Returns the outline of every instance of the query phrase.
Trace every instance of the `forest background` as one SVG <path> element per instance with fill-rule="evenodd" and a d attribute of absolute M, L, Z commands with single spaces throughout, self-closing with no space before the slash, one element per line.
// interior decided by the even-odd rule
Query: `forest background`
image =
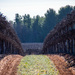
<path fill-rule="evenodd" d="M 32 18 L 31 19 L 30 14 L 26 14 L 22 16 L 17 13 L 16 15 L 15 13 L 15 21 L 13 22 L 14 21 L 10 21 L 13 25 L 13 27 L 15 30 L 18 36 L 22 43 L 33 43 L 37 42 L 37 43 L 41 42 L 42 43 L 47 35 L 56 25 L 57 24 L 65 17 L 66 19 L 67 14 L 71 13 L 71 11 L 75 9 L 75 6 L 66 5 L 65 7 L 61 7 L 58 11 L 58 13 L 55 13 L 57 12 L 53 9 L 51 9 L 47 10 L 47 11 L 44 16 L 41 16 L 37 15 Z"/>

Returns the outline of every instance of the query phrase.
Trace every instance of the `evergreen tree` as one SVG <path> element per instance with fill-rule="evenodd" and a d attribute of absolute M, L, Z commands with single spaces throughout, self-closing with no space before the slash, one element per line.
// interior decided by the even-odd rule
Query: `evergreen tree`
<path fill-rule="evenodd" d="M 53 29 L 56 24 L 56 20 L 57 16 L 56 18 L 56 12 L 52 9 L 47 10 L 47 13 L 45 15 L 45 19 L 43 27 L 43 36 L 44 34 L 43 40 L 46 36 L 50 31 L 51 30 Z"/>
<path fill-rule="evenodd" d="M 63 8 L 62 6 L 58 12 L 58 22 L 59 22 L 68 14 L 73 10 L 73 7 L 68 5 L 64 7 Z"/>
<path fill-rule="evenodd" d="M 39 21 L 40 17 L 37 15 L 32 27 L 33 31 L 33 42 L 38 42 L 39 41 L 39 37 L 41 28 Z"/>
<path fill-rule="evenodd" d="M 53 29 L 55 25 L 59 22 L 69 13 L 74 9 L 75 9 L 75 5 L 74 7 L 72 6 L 66 5 L 68 6 L 63 7 L 62 6 L 58 12 L 58 14 L 56 14 L 56 12 L 52 9 L 47 10 L 47 13 L 46 11 L 45 17 L 40 17 L 38 14 L 35 18 L 35 15 L 32 19 L 29 14 L 27 16 L 26 14 L 23 16 L 21 16 L 18 14 L 17 13 L 15 17 L 14 28 L 17 33 L 17 34 L 19 37 L 21 41 L 21 42 L 25 43 L 30 42 L 43 42 L 48 33 Z"/>
<path fill-rule="evenodd" d="M 15 15 L 15 20 L 14 25 L 16 32 L 18 36 L 21 40 L 22 42 L 22 35 L 21 37 L 22 31 L 21 32 L 22 28 L 22 19 L 21 21 L 22 17 L 18 14 Z"/>

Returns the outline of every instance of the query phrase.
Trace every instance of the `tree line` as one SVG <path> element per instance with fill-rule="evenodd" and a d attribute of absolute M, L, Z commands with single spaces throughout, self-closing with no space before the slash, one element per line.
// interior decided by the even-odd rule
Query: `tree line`
<path fill-rule="evenodd" d="M 68 5 L 64 7 L 61 7 L 58 12 L 57 14 L 56 11 L 53 9 L 46 10 L 48 11 L 45 13 L 45 16 L 40 16 L 42 17 L 38 16 L 40 15 L 34 16 L 32 19 L 29 14 L 26 14 L 22 16 L 17 13 L 15 16 L 15 21 L 13 25 L 14 28 L 16 32 L 22 43 L 26 43 L 31 42 L 31 43 L 36 42 L 43 42 L 48 33 L 53 29 L 55 25 L 59 22 L 69 13 L 73 10 L 75 9 L 75 6 L 72 6 Z"/>

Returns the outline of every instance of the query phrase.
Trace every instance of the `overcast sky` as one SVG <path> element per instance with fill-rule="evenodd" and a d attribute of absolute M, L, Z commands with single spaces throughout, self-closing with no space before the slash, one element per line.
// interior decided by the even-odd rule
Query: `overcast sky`
<path fill-rule="evenodd" d="M 30 14 L 31 17 L 38 15 L 43 16 L 44 16 L 44 15 L 49 8 L 53 8 L 57 13 L 60 7 L 68 5 L 75 6 L 75 0 L 0 0 L 0 12 L 1 12 L 6 16 L 8 20 L 14 20 L 16 12 L 17 13 L 21 14 L 19 15 Z"/>

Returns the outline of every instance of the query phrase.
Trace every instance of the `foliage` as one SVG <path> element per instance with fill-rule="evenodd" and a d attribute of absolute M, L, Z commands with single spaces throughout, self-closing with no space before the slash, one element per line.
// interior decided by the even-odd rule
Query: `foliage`
<path fill-rule="evenodd" d="M 58 72 L 55 67 L 53 63 L 47 56 L 43 55 L 26 55 L 21 61 L 18 67 L 18 75 L 58 75 Z"/>
<path fill-rule="evenodd" d="M 45 18 L 46 16 L 43 27 L 44 32 L 43 30 L 44 35 L 44 39 L 46 37 L 50 30 L 52 30 L 56 24 L 56 20 L 57 16 L 56 18 L 56 12 L 52 9 L 47 10 L 47 13 L 45 14 Z"/>
<path fill-rule="evenodd" d="M 75 6 L 72 6 L 68 5 L 64 7 L 61 7 L 58 12 L 58 15 L 55 10 L 51 9 L 47 10 L 47 13 L 46 11 L 45 16 L 40 16 L 42 17 L 38 16 L 40 15 L 34 16 L 32 19 L 29 14 L 24 14 L 26 15 L 22 16 L 18 14 L 17 13 L 15 17 L 14 28 L 22 43 L 26 43 L 31 42 L 29 43 L 38 42 L 43 42 L 45 37 L 46 37 L 49 32 L 53 29 L 55 25 L 59 22 L 65 17 L 66 17 L 66 15 L 72 11 L 74 8 L 75 10 Z"/>
<path fill-rule="evenodd" d="M 62 18 L 63 18 L 68 14 L 74 9 L 73 6 L 72 6 L 66 5 L 68 6 L 63 7 L 62 6 L 58 12 L 58 22 L 62 20 Z"/>

